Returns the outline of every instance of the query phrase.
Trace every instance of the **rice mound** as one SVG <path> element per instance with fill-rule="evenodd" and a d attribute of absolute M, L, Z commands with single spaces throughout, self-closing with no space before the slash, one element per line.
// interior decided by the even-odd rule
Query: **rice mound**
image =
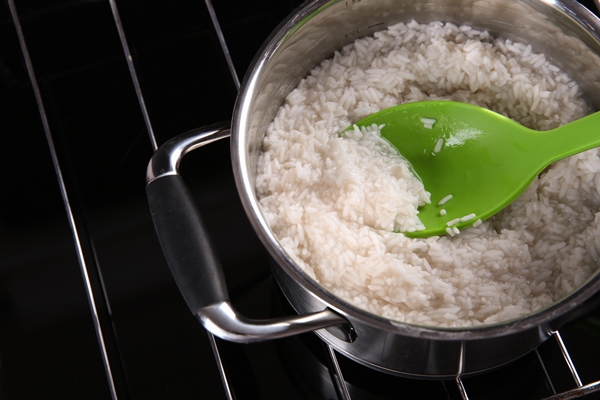
<path fill-rule="evenodd" d="M 352 131 L 342 139 L 337 134 L 365 116 L 400 103 L 433 99 L 448 99 L 476 104 L 494 110 L 534 129 L 548 130 L 590 113 L 576 83 L 527 44 L 493 38 L 488 32 L 441 22 L 422 24 L 414 22 L 398 24 L 346 46 L 312 70 L 287 97 L 267 132 L 258 164 L 256 189 L 265 217 L 285 250 L 303 270 L 333 294 L 369 312 L 398 321 L 430 326 L 458 327 L 496 323 L 527 314 L 555 302 L 582 284 L 597 269 L 600 250 L 599 210 L 600 161 L 597 148 L 557 162 L 542 173 L 519 199 L 493 218 L 453 236 L 412 239 L 393 231 L 420 229 L 417 207 L 429 201 L 429 194 L 396 151 L 379 136 L 379 127 Z"/>

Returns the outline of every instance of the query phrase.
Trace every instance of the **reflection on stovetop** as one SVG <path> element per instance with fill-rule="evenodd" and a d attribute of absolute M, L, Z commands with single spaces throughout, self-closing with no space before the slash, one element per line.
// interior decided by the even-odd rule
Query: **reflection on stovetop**
<path fill-rule="evenodd" d="M 70 1 L 7 0 L 0 5 L 0 124 L 3 141 L 4 187 L 0 194 L 0 398 L 121 399 L 221 399 L 226 397 L 207 334 L 187 309 L 166 266 L 151 224 L 144 191 L 146 166 L 153 150 L 148 132 L 151 128 L 158 144 L 185 131 L 231 117 L 236 91 L 205 3 L 187 0 L 157 1 L 106 0 Z M 249 317 L 266 317 L 291 313 L 271 276 L 265 252 L 249 224 L 239 200 L 231 171 L 227 139 L 190 154 L 181 168 L 195 195 L 223 264 L 234 304 Z M 342 399 L 328 366 L 327 350 L 313 333 L 299 337 L 245 346 L 216 340 L 235 399 Z M 238 74 L 242 75 L 265 38 L 301 0 L 224 0 L 213 3 Z M 460 398 L 455 382 L 415 380 L 376 373 L 339 356 L 340 366 L 352 399 L 425 398 Z M 535 352 L 493 372 L 463 380 L 471 399 L 536 398 L 551 394 Z M 561 330 L 584 383 L 600 378 L 593 364 L 600 356 L 600 310 Z M 539 349 L 558 392 L 574 387 L 562 366 L 556 345 L 551 341 Z M 113 5 L 117 5 L 150 120 L 144 119 L 115 23 Z M 40 91 L 36 100 L 12 14 L 17 13 Z M 65 207 L 65 197 L 78 237 L 74 237 Z M 61 192 L 54 165 L 59 165 L 65 192 Z M 91 313 L 86 282 L 93 293 L 95 309 Z M 105 352 L 100 348 L 95 323 L 100 326 Z M 56 149 L 56 160 L 52 159 L 46 135 Z M 38 100 L 42 102 L 47 124 L 42 120 Z M 105 359 L 109 359 L 110 375 L 105 372 Z"/>

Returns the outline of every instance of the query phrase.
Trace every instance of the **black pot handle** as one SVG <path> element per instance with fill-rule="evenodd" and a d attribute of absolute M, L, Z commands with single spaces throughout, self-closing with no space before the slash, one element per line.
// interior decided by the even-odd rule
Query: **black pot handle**
<path fill-rule="evenodd" d="M 183 134 L 168 141 L 155 152 L 148 166 L 146 192 L 152 217 L 160 244 L 171 272 L 189 308 L 199 319 L 207 330 L 223 339 L 245 343 L 289 336 L 336 325 L 349 325 L 345 318 L 328 309 L 312 314 L 265 320 L 252 320 L 239 315 L 231 306 L 222 269 L 191 194 L 178 172 L 178 168 L 182 158 L 189 152 L 212 142 L 228 137 L 229 133 L 228 123 L 219 123 Z M 346 327 L 348 341 L 354 340 L 354 331 Z"/>
<path fill-rule="evenodd" d="M 193 312 L 211 304 L 229 300 L 221 267 L 192 196 L 182 178 L 177 172 L 180 161 L 185 154 L 198 147 L 194 143 L 206 144 L 213 141 L 229 136 L 228 130 L 213 126 L 206 130 L 192 131 L 166 143 L 153 156 L 148 167 L 146 192 L 152 217 L 159 240 L 168 265 L 187 304 Z"/>

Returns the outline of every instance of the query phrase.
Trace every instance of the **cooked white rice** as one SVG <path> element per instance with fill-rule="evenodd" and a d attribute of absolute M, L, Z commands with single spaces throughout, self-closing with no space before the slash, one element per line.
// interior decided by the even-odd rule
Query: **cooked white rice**
<path fill-rule="evenodd" d="M 289 95 L 268 130 L 258 168 L 256 188 L 266 218 L 286 251 L 305 272 L 334 294 L 365 310 L 395 320 L 432 326 L 471 326 L 497 322 L 528 314 L 559 299 L 583 283 L 596 268 L 600 251 L 599 210 L 600 159 L 595 149 L 555 163 L 539 177 L 519 199 L 495 217 L 457 234 L 458 230 L 449 228 L 448 235 L 415 240 L 393 232 L 421 229 L 416 210 L 430 198 L 406 164 L 378 134 L 380 127 L 352 131 L 343 139 L 337 134 L 364 116 L 400 103 L 430 99 L 447 99 L 478 104 L 508 116 L 531 128 L 545 130 L 564 124 L 589 112 L 575 82 L 526 44 L 492 38 L 487 32 L 438 22 L 428 24 L 400 23 L 345 47 L 315 68 Z"/>

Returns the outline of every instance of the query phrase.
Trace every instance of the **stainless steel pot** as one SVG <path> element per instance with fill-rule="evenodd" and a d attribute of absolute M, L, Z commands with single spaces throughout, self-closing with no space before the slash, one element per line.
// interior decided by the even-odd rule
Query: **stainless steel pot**
<path fill-rule="evenodd" d="M 220 267 L 193 201 L 177 171 L 180 160 L 189 151 L 229 135 L 229 124 L 221 124 L 187 133 L 168 142 L 157 151 L 149 164 L 147 194 L 157 232 L 170 268 L 190 309 L 210 332 L 227 340 L 246 342 L 276 338 L 314 330 L 326 342 L 345 355 L 373 368 L 393 373 L 433 377 L 447 377 L 481 372 L 513 360 L 533 349 L 553 334 L 575 309 L 580 307 L 600 289 L 600 277 L 598 273 L 565 299 L 529 316 L 499 324 L 467 329 L 433 328 L 400 323 L 369 314 L 333 296 L 302 272 L 282 249 L 264 218 L 255 195 L 254 187 L 257 159 L 266 129 L 285 97 L 312 68 L 344 45 L 397 22 L 415 20 L 422 23 L 440 20 L 486 29 L 498 36 L 508 37 L 531 43 L 578 81 L 594 108 L 600 109 L 600 22 L 591 12 L 572 0 L 351 0 L 311 1 L 301 7 L 274 32 L 255 59 L 243 83 L 234 111 L 231 125 L 232 163 L 240 197 L 253 227 L 274 260 L 274 274 L 283 291 L 299 315 L 277 320 L 253 321 L 237 314 L 231 306 Z"/>

